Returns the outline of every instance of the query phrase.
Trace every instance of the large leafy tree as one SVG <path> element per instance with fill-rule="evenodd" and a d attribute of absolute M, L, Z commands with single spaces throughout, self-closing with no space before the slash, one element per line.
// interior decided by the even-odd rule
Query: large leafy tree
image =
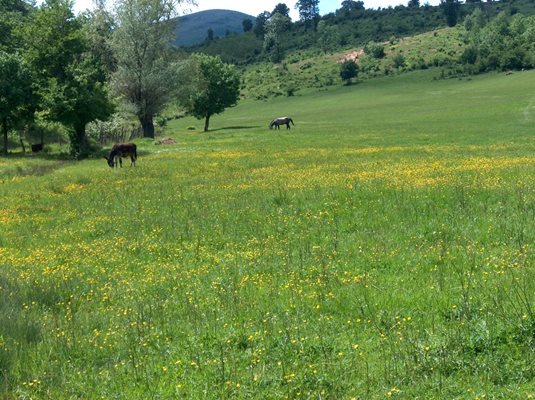
<path fill-rule="evenodd" d="M 335 50 L 340 44 L 341 40 L 341 35 L 339 31 L 337 26 L 328 24 L 323 20 L 318 23 L 317 31 L 319 36 L 317 41 L 322 50 L 326 52 Z"/>
<path fill-rule="evenodd" d="M 21 46 L 20 37 L 13 33 L 25 23 L 32 10 L 31 4 L 21 0 L 0 0 L 0 50 L 3 49 L 7 51 L 12 51 Z"/>
<path fill-rule="evenodd" d="M 174 35 L 174 23 L 170 20 L 175 14 L 177 5 L 190 0 L 118 0 L 116 13 L 117 27 L 113 34 L 112 43 L 117 62 L 117 69 L 113 78 L 113 85 L 117 94 L 134 106 L 135 113 L 140 122 L 145 137 L 154 137 L 155 133 L 153 119 L 172 98 L 175 93 L 174 87 L 176 67 L 173 62 L 173 53 L 170 46 Z"/>
<path fill-rule="evenodd" d="M 278 3 L 274 8 L 271 14 L 272 15 L 276 14 L 277 13 L 289 18 L 290 18 L 290 14 L 289 16 L 290 11 L 289 7 L 284 3 Z"/>
<path fill-rule="evenodd" d="M 111 12 L 106 9 L 105 0 L 94 0 L 95 6 L 94 10 L 87 12 L 84 16 L 86 19 L 85 28 L 88 37 L 90 50 L 101 66 L 106 74 L 107 78 L 116 70 L 116 59 L 111 44 L 111 39 L 115 26 L 115 21 Z"/>
<path fill-rule="evenodd" d="M 319 15 L 319 0 L 298 0 L 295 5 L 295 7 L 298 11 L 300 16 L 301 21 L 302 21 L 308 26 L 313 25 L 316 20 L 318 19 Z"/>
<path fill-rule="evenodd" d="M 24 37 L 26 45 L 25 55 L 34 72 L 36 89 L 40 99 L 40 108 L 45 118 L 60 122 L 71 129 L 70 142 L 72 155 L 80 158 L 85 156 L 90 152 L 86 136 L 86 124 L 97 119 L 106 119 L 114 109 L 109 99 L 106 83 L 106 78 L 103 68 L 91 52 L 82 17 L 75 17 L 71 9 L 72 3 L 68 0 L 47 0 L 36 13 L 32 21 L 24 30 Z"/>
<path fill-rule="evenodd" d="M 276 12 L 265 24 L 264 50 L 271 55 L 271 60 L 277 63 L 281 61 L 283 57 L 282 34 L 289 29 L 291 22 L 290 18 Z"/>
<path fill-rule="evenodd" d="M 271 16 L 271 13 L 267 11 L 264 11 L 257 16 L 255 20 L 255 25 L 253 29 L 253 31 L 258 38 L 263 38 L 265 34 L 265 25 Z"/>
<path fill-rule="evenodd" d="M 364 3 L 363 1 L 345 0 L 341 2 L 341 6 L 340 10 L 349 12 L 359 10 L 364 10 L 365 8 Z"/>
<path fill-rule="evenodd" d="M 3 154 L 8 155 L 8 134 L 9 128 L 15 124 L 18 120 L 24 119 L 30 115 L 33 96 L 30 71 L 25 65 L 22 59 L 16 55 L 10 54 L 0 50 L 0 122 L 3 138 Z"/>
<path fill-rule="evenodd" d="M 442 7 L 446 20 L 448 27 L 452 27 L 456 25 L 459 17 L 460 4 L 459 0 L 441 0 L 440 5 Z"/>
<path fill-rule="evenodd" d="M 227 108 L 236 104 L 239 98 L 239 92 L 240 80 L 238 72 L 234 66 L 223 62 L 218 56 L 212 56 L 201 54 L 194 54 L 182 69 L 181 80 L 183 83 L 183 89 L 181 99 L 181 103 L 188 113 L 199 119 L 205 119 L 204 132 L 208 131 L 211 116 L 217 114 L 221 113 Z"/>

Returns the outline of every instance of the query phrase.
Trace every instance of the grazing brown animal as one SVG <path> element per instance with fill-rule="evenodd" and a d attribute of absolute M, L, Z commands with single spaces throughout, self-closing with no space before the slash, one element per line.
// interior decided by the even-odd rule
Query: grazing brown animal
<path fill-rule="evenodd" d="M 111 168 L 118 167 L 118 164 L 122 169 L 122 158 L 131 157 L 131 166 L 135 166 L 135 163 L 137 159 L 137 146 L 133 143 L 120 143 L 113 146 L 110 153 L 108 157 L 104 156 L 108 164 Z"/>

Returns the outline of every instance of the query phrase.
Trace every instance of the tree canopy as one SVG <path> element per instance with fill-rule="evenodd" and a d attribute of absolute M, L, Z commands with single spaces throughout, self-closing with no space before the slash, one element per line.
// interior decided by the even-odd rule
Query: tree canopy
<path fill-rule="evenodd" d="M 264 46 L 264 50 L 271 55 L 271 61 L 278 63 L 282 60 L 283 56 L 282 38 L 282 34 L 289 29 L 291 22 L 290 18 L 276 12 L 265 24 Z"/>
<path fill-rule="evenodd" d="M 27 106 L 32 103 L 33 90 L 32 92 L 30 71 L 19 56 L 13 54 L 9 54 L 0 50 L 0 121 L 3 137 L 3 154 L 8 155 L 8 132 L 10 125 L 14 124 L 18 119 L 29 117 L 30 111 Z"/>
<path fill-rule="evenodd" d="M 25 57 L 34 72 L 36 91 L 40 98 L 39 107 L 45 117 L 62 123 L 72 129 L 71 140 L 71 153 L 78 158 L 88 154 L 89 150 L 85 132 L 86 124 L 96 119 L 105 119 L 114 110 L 108 94 L 105 74 L 101 66 L 90 50 L 89 44 L 83 28 L 83 19 L 74 16 L 69 0 L 47 0 L 35 14 L 31 22 L 24 28 L 25 50 Z"/>
<path fill-rule="evenodd" d="M 115 92 L 135 108 L 135 113 L 140 122 L 144 136 L 153 138 L 155 134 L 153 118 L 172 98 L 175 92 L 176 70 L 170 44 L 174 34 L 174 24 L 169 20 L 174 16 L 176 4 L 188 0 L 119 0 L 117 4 L 117 28 L 114 32 L 112 39 L 112 45 L 117 61 L 117 70 L 113 76 L 113 85 Z"/>
<path fill-rule="evenodd" d="M 315 20 L 319 17 L 319 0 L 298 0 L 295 5 L 295 7 L 298 11 L 301 19 L 307 25 L 313 24 Z"/>
<path fill-rule="evenodd" d="M 236 104 L 239 98 L 239 92 L 240 80 L 238 72 L 234 66 L 222 62 L 220 58 L 203 54 L 194 54 L 182 69 L 181 78 L 183 84 L 182 91 L 181 103 L 188 113 L 199 119 L 205 118 L 204 131 L 208 131 L 209 127 L 210 119 L 212 115 L 221 113 L 227 108 Z"/>

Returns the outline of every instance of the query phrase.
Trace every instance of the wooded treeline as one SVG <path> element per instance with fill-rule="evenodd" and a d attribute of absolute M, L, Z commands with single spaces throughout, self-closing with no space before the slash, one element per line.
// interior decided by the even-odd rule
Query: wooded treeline
<path fill-rule="evenodd" d="M 529 0 L 508 0 L 494 1 L 468 0 L 464 2 L 457 0 L 441 0 L 440 6 L 432 6 L 421 0 L 408 0 L 406 5 L 375 9 L 366 9 L 363 1 L 344 0 L 336 11 L 322 16 L 316 13 L 311 20 L 290 21 L 289 9 L 294 3 L 280 3 L 272 10 L 267 10 L 256 16 L 254 27 L 239 35 L 230 35 L 223 38 L 209 38 L 203 43 L 197 46 L 192 46 L 189 50 L 214 55 L 219 55 L 224 61 L 238 65 L 246 65 L 262 61 L 280 60 L 286 55 L 299 51 L 315 49 L 330 52 L 349 47 L 363 47 L 370 42 L 385 42 L 399 38 L 412 36 L 437 29 L 462 23 L 467 16 L 472 14 L 476 9 L 480 10 L 487 20 L 491 20 L 503 11 L 509 17 L 517 14 L 530 15 L 535 14 L 535 3 Z M 281 16 L 286 19 L 281 23 Z"/>
<path fill-rule="evenodd" d="M 2 135 L 3 154 L 7 156 L 10 145 L 18 141 L 25 152 L 25 141 L 34 144 L 33 149 L 41 149 L 45 138 L 69 143 L 71 157 L 82 158 L 92 153 L 99 142 L 129 139 L 136 130 L 145 137 L 155 137 L 155 117 L 170 103 L 180 104 L 181 108 L 199 118 L 204 118 L 206 131 L 211 116 L 236 103 L 239 95 L 239 78 L 235 69 L 225 64 L 217 57 L 187 57 L 170 46 L 175 28 L 172 22 L 179 6 L 190 0 L 117 0 L 113 13 L 106 8 L 102 0 L 93 11 L 74 16 L 71 0 L 48 0 L 38 7 L 28 0 L 0 1 L 0 131 Z M 184 72 L 195 79 L 183 79 Z"/>

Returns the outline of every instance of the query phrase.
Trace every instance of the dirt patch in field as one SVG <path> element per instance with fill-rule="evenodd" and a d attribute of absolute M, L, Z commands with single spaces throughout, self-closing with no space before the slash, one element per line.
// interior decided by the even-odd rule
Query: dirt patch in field
<path fill-rule="evenodd" d="M 364 56 L 364 49 L 360 49 L 353 51 L 344 55 L 340 60 L 339 62 L 342 63 L 346 61 L 354 61 L 356 62 L 363 54 Z"/>
<path fill-rule="evenodd" d="M 169 145 L 176 144 L 176 141 L 174 139 L 170 138 L 165 138 L 156 142 L 155 144 L 160 145 Z"/>

